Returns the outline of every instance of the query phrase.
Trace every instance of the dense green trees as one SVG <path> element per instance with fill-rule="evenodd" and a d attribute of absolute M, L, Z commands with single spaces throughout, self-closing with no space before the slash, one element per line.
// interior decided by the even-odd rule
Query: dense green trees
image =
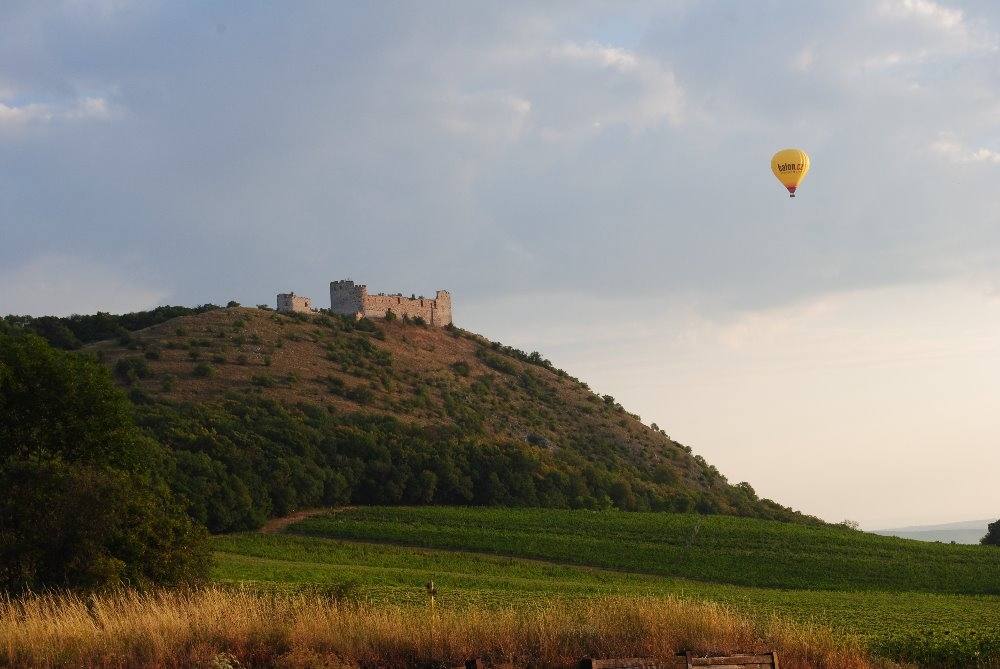
<path fill-rule="evenodd" d="M 986 545 L 1000 546 L 1000 520 L 988 525 L 988 532 L 981 540 L 981 544 Z"/>
<path fill-rule="evenodd" d="M 0 337 L 0 455 L 3 461 L 44 461 L 56 459 L 99 465 L 110 465 L 129 470 L 138 468 L 145 451 L 140 444 L 142 437 L 131 422 L 131 404 L 113 382 L 107 370 L 84 356 L 67 354 L 52 348 L 42 338 L 30 336 Z"/>
<path fill-rule="evenodd" d="M 0 336 L 0 487 L 4 492 L 0 502 L 0 588 L 10 591 L 48 587 L 93 587 L 121 582 L 134 584 L 190 582 L 207 576 L 208 558 L 204 531 L 189 519 L 158 475 L 164 455 L 158 445 L 136 429 L 131 416 L 131 406 L 106 369 L 84 356 L 55 350 L 38 336 Z"/>
<path fill-rule="evenodd" d="M 11 330 L 35 333 L 47 340 L 52 346 L 63 349 L 77 349 L 87 343 L 120 337 L 128 339 L 129 332 L 151 326 L 179 316 L 202 313 L 219 307 L 210 303 L 196 307 L 164 306 L 150 310 L 119 315 L 102 312 L 90 315 L 74 315 L 67 317 L 44 316 L 38 317 L 9 315 L 0 320 L 0 331 Z"/>
<path fill-rule="evenodd" d="M 421 504 L 535 506 L 570 508 L 715 512 L 724 509 L 759 516 L 771 509 L 775 518 L 789 515 L 789 510 L 756 497 L 749 485 L 731 487 L 726 497 L 715 491 L 698 493 L 687 490 L 673 478 L 672 469 L 648 475 L 618 460 L 609 465 L 592 462 L 568 449 L 552 452 L 521 442 L 492 440 L 457 426 L 418 426 L 376 413 L 345 413 L 314 405 L 287 406 L 255 395 L 233 393 L 217 404 L 148 403 L 137 407 L 137 420 L 148 436 L 166 446 L 164 470 L 175 491 L 186 500 L 190 514 L 214 532 L 253 529 L 269 517 L 309 506 L 342 504 L 417 505 Z"/>

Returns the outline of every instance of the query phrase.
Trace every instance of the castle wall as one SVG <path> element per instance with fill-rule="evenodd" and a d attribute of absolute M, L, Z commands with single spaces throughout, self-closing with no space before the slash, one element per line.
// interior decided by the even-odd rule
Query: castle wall
<path fill-rule="evenodd" d="M 277 311 L 282 312 L 312 312 L 311 299 L 307 297 L 297 295 L 293 293 L 281 294 L 277 294 Z"/>
<path fill-rule="evenodd" d="M 434 301 L 426 298 L 411 299 L 400 296 L 378 295 L 370 295 L 365 298 L 364 305 L 364 315 L 369 318 L 378 317 L 385 317 L 387 311 L 391 309 L 396 316 L 401 318 L 405 315 L 411 318 L 421 317 L 428 323 L 432 323 L 433 317 Z"/>
<path fill-rule="evenodd" d="M 437 291 L 435 298 L 408 298 L 401 295 L 369 295 L 366 287 L 348 280 L 331 282 L 331 310 L 335 313 L 370 318 L 384 318 L 389 309 L 398 317 L 421 318 L 429 324 L 439 326 L 449 325 L 452 321 L 451 297 L 447 291 Z"/>

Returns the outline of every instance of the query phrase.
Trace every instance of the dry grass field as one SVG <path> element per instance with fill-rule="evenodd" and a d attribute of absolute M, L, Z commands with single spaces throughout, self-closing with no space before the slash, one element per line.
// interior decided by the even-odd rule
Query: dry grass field
<path fill-rule="evenodd" d="M 583 657 L 670 657 L 683 648 L 702 653 L 777 649 L 783 669 L 860 669 L 873 666 L 857 643 L 835 636 L 825 628 L 795 624 L 765 616 L 751 620 L 723 606 L 674 598 L 605 598 L 580 602 L 556 601 L 498 609 L 406 607 L 344 602 L 318 595 L 265 593 L 245 588 L 215 588 L 142 594 L 130 591 L 88 596 L 46 595 L 0 602 L 0 662 L 5 666 L 77 667 L 226 667 L 259 666 L 304 667 L 372 666 L 393 667 L 450 667 L 473 657 L 515 662 L 517 666 L 568 667 Z"/>

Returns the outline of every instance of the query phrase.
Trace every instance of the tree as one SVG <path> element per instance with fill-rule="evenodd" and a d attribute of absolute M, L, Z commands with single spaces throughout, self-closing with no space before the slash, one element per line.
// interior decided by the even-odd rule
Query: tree
<path fill-rule="evenodd" d="M 191 521 L 166 488 L 153 477 L 153 465 L 164 456 L 158 444 L 140 433 L 132 419 L 131 406 L 122 391 L 115 386 L 108 371 L 86 356 L 54 349 L 37 335 L 0 336 L 0 487 L 4 492 L 0 500 L 0 588 L 12 591 L 50 587 L 95 587 L 118 583 L 135 585 L 189 583 L 206 577 L 209 563 L 205 530 Z"/>
<path fill-rule="evenodd" d="M 112 469 L 65 463 L 61 461 L 10 463 L 0 471 L 0 485 L 4 491 L 0 503 L 0 588 L 13 592 L 51 587 L 95 588 L 106 585 L 125 584 L 141 587 L 153 584 L 170 585 L 203 581 L 210 565 L 205 529 L 193 523 L 164 488 L 153 486 L 143 476 Z"/>
<path fill-rule="evenodd" d="M 1000 546 L 1000 520 L 989 524 L 987 528 L 988 530 L 987 534 L 981 539 L 980 544 L 985 545 Z"/>
<path fill-rule="evenodd" d="M 15 460 L 59 460 L 113 466 L 131 470 L 141 467 L 144 441 L 131 420 L 131 406 L 123 392 L 116 386 L 108 370 L 84 356 L 54 349 L 37 335 L 0 336 L 0 462 Z"/>

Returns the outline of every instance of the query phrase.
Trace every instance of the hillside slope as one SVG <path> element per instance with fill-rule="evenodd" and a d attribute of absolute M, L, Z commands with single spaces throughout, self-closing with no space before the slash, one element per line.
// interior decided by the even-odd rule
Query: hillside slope
<path fill-rule="evenodd" d="M 271 498 L 264 515 L 282 513 L 311 504 L 350 501 L 360 503 L 459 503 L 690 511 L 810 520 L 771 501 L 758 499 L 749 484 L 730 485 L 716 469 L 656 428 L 647 426 L 608 396 L 601 397 L 536 354 L 527 355 L 456 328 L 440 329 L 402 321 L 354 321 L 337 316 L 286 314 L 260 309 L 234 307 L 183 316 L 87 347 L 112 369 L 139 407 L 139 419 L 150 435 L 184 457 L 172 466 L 188 471 L 191 487 L 222 461 L 219 486 L 240 486 L 226 478 L 238 473 L 240 448 L 254 456 L 284 447 L 279 474 L 289 481 L 305 474 L 311 480 L 288 484 L 285 492 Z M 272 472 L 260 473 L 256 485 L 273 486 Z M 217 519 L 212 529 L 231 529 L 242 524 Z M 245 491 L 234 488 L 229 496 L 258 495 L 250 484 Z M 187 489 L 189 498 L 208 494 Z M 322 491 L 302 493 L 309 485 Z"/>
<path fill-rule="evenodd" d="M 426 602 L 425 582 L 436 582 L 439 608 L 507 607 L 562 598 L 580 600 L 613 594 L 633 598 L 674 596 L 722 603 L 761 622 L 773 614 L 811 625 L 828 626 L 853 638 L 876 655 L 925 667 L 995 667 L 1000 659 L 1000 552 L 986 546 L 949 546 L 878 536 L 838 526 L 811 526 L 746 518 L 684 514 L 600 512 L 560 510 L 426 507 L 357 507 L 309 517 L 286 528 L 283 534 L 233 534 L 214 537 L 216 581 L 246 583 L 396 604 Z"/>

